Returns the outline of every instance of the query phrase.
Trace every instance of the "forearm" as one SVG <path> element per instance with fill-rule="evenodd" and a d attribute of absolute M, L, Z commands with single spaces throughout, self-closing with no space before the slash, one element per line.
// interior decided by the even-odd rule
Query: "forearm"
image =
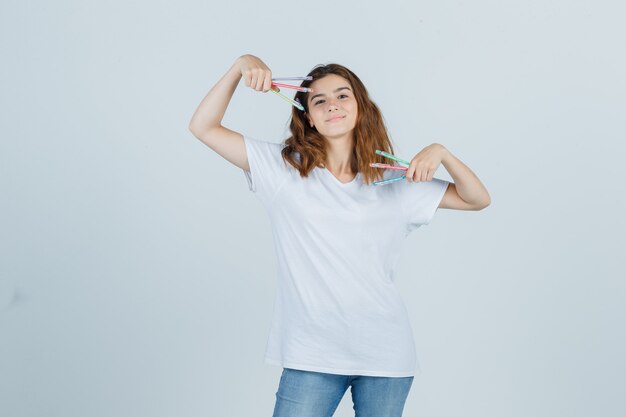
<path fill-rule="evenodd" d="M 456 190 L 460 197 L 469 204 L 480 206 L 488 206 L 491 202 L 489 194 L 487 190 L 479 179 L 469 167 L 464 164 L 461 160 L 456 157 L 446 148 L 442 146 L 442 151 L 444 155 L 441 162 L 447 171 L 451 176 L 456 187 Z"/>
<path fill-rule="evenodd" d="M 192 132 L 203 131 L 220 126 L 227 108 L 241 78 L 241 73 L 237 66 L 237 62 L 235 62 L 228 71 L 210 90 L 199 105 L 190 121 L 189 128 Z"/>

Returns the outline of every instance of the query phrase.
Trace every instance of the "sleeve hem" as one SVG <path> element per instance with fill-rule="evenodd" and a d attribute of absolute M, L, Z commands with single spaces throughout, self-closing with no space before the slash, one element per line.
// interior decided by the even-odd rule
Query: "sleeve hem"
<path fill-rule="evenodd" d="M 256 171 L 253 165 L 256 163 L 254 155 L 251 155 L 253 152 L 249 143 L 248 138 L 245 134 L 244 137 L 244 142 L 246 150 L 246 156 L 250 170 L 249 171 L 242 169 L 244 173 L 249 186 L 249 190 L 256 193 L 256 186 L 255 175 L 252 173 Z"/>
<path fill-rule="evenodd" d="M 444 181 L 442 186 L 436 199 L 435 200 L 434 208 L 430 210 L 430 214 L 423 224 L 424 225 L 428 225 L 434 217 L 434 216 L 439 208 L 440 207 L 438 207 L 450 183 L 449 181 L 441 180 Z"/>

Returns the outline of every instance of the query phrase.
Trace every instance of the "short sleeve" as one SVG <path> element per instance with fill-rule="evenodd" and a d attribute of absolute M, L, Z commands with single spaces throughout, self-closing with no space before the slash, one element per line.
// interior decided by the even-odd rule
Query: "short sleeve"
<path fill-rule="evenodd" d="M 255 193 L 266 207 L 269 207 L 273 199 L 280 188 L 288 178 L 289 173 L 287 162 L 283 160 L 281 152 L 284 145 L 260 140 L 244 136 L 244 140 L 250 171 L 243 170 L 246 177 L 248 184 L 250 190 Z"/>
<path fill-rule="evenodd" d="M 397 190 L 399 194 L 399 198 L 404 209 L 407 226 L 409 232 L 423 225 L 428 225 L 434 216 L 450 182 L 442 179 L 434 178 L 431 181 L 409 182 L 405 180 L 399 181 Z"/>

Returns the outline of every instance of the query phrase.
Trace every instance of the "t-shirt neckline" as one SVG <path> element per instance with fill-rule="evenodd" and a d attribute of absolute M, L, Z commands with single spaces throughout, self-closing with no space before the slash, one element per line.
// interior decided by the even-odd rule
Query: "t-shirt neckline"
<path fill-rule="evenodd" d="M 335 175 L 326 168 L 321 168 L 320 166 L 319 170 L 320 169 L 327 172 L 327 175 L 331 177 L 336 183 L 343 187 L 347 187 L 352 185 L 356 183 L 357 179 L 361 172 L 357 172 L 354 178 L 350 181 L 346 183 L 341 182 Z"/>

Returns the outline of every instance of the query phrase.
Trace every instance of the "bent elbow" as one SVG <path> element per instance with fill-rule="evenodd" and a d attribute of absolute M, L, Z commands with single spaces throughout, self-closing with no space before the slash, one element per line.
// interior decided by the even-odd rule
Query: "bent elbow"
<path fill-rule="evenodd" d="M 491 203 L 491 199 L 488 200 L 479 206 L 478 206 L 477 210 L 482 210 L 488 207 Z"/>

